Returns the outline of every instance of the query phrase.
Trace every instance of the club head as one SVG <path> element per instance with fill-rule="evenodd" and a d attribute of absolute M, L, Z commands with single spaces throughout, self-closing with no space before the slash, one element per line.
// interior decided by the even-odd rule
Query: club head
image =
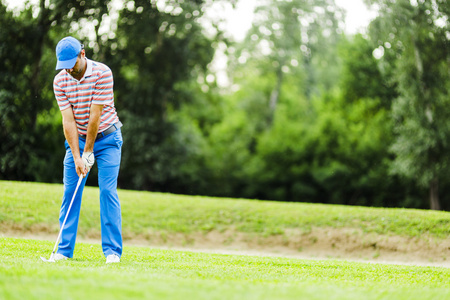
<path fill-rule="evenodd" d="M 53 262 L 54 264 L 55 260 L 53 258 L 53 256 L 52 256 L 48 259 L 45 258 L 41 256 L 42 257 L 40 257 L 42 261 L 47 262 Z"/>

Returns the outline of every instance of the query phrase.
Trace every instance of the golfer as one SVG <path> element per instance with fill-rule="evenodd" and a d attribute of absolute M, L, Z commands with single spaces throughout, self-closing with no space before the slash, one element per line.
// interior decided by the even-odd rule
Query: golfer
<path fill-rule="evenodd" d="M 62 70 L 55 76 L 53 84 L 54 93 L 62 115 L 66 154 L 64 160 L 64 191 L 59 220 L 61 227 L 77 184 L 80 175 L 84 176 L 71 208 L 61 235 L 61 241 L 58 246 L 58 250 L 54 257 L 55 261 L 73 257 L 80 211 L 83 188 L 90 170 L 97 160 L 98 170 L 98 182 L 100 193 L 100 210 L 102 247 L 107 263 L 118 263 L 122 254 L 121 209 L 117 191 L 117 182 L 120 165 L 122 141 L 121 126 L 114 104 L 113 85 L 113 76 L 109 67 L 104 64 L 86 58 L 84 47 L 78 40 L 72 37 L 65 37 L 57 43 L 56 52 L 57 61 L 56 70 Z"/>

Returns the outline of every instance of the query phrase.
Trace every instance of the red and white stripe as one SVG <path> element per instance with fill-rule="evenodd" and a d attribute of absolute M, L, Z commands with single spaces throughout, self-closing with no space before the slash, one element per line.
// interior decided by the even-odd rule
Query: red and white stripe
<path fill-rule="evenodd" d="M 114 104 L 113 83 L 113 76 L 109 67 L 104 64 L 87 59 L 87 68 L 84 77 L 79 81 L 74 78 L 63 69 L 55 76 L 53 85 L 54 93 L 60 109 L 62 111 L 71 107 L 73 111 L 79 134 L 86 135 L 89 118 L 90 108 L 92 104 L 103 105 L 103 109 L 100 122 L 98 133 L 101 133 L 119 120 Z"/>

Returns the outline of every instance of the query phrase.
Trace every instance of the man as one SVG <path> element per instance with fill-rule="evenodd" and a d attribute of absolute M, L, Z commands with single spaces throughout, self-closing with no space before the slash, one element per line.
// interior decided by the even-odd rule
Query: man
<path fill-rule="evenodd" d="M 120 166 L 122 141 L 121 126 L 114 104 L 113 85 L 113 78 L 111 70 L 106 65 L 86 58 L 84 47 L 78 40 L 72 37 L 65 37 L 57 44 L 56 51 L 57 62 L 56 70 L 61 70 L 54 78 L 53 86 L 56 99 L 62 114 L 66 153 L 64 161 L 64 192 L 59 219 L 61 227 L 80 176 L 84 177 L 64 226 L 57 252 L 54 257 L 55 261 L 73 257 L 83 190 L 89 172 L 96 160 L 98 168 L 98 183 L 100 191 L 100 208 L 102 247 L 107 263 L 119 263 L 122 253 L 121 211 L 117 190 L 117 180 Z"/>

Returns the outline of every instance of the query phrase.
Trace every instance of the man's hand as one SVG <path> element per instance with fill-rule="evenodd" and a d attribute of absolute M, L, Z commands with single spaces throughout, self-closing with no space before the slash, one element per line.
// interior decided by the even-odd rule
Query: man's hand
<path fill-rule="evenodd" d="M 83 159 L 80 157 L 76 158 L 74 160 L 76 171 L 78 176 L 83 175 L 84 178 L 87 174 L 88 173 L 85 167 Z"/>
<path fill-rule="evenodd" d="M 83 159 L 84 166 L 86 170 L 86 173 L 89 172 L 93 165 L 94 165 L 95 161 L 94 153 L 92 152 L 84 151 L 82 157 L 82 161 Z"/>

